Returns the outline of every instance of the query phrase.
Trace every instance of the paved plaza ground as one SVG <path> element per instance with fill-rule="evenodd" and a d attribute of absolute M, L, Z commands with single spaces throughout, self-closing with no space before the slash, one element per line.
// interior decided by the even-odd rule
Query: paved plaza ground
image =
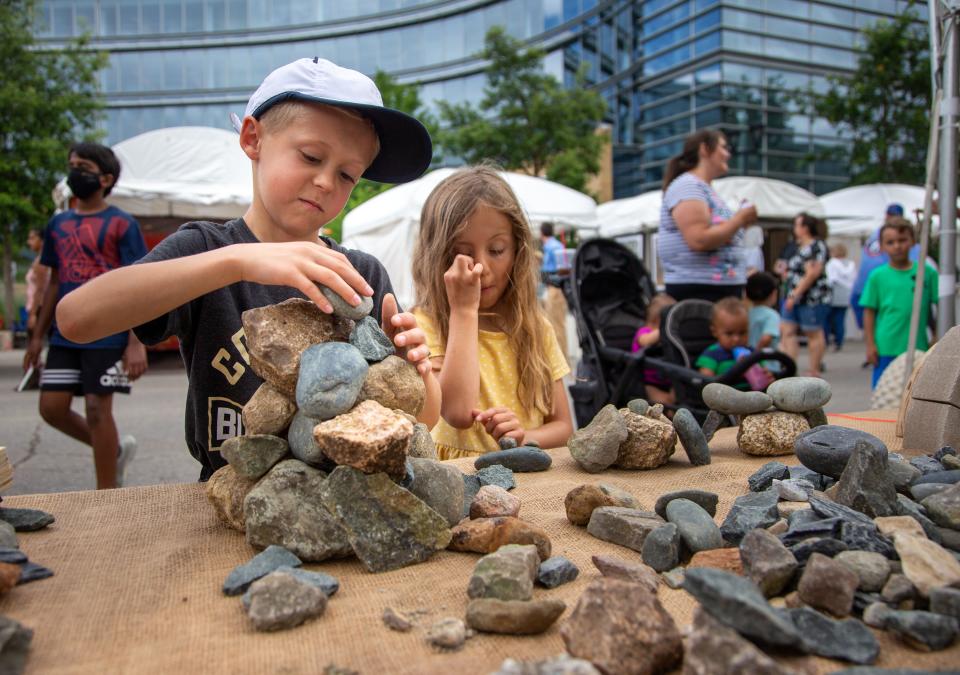
<path fill-rule="evenodd" d="M 132 395 L 115 397 L 114 413 L 121 434 L 133 434 L 139 441 L 138 453 L 128 469 L 126 486 L 195 481 L 199 475 L 199 464 L 189 455 L 184 442 L 183 419 L 187 386 L 187 379 L 178 354 L 151 355 L 150 370 L 135 384 Z M 38 391 L 16 393 L 14 389 L 21 376 L 22 350 L 0 352 L 0 446 L 6 446 L 8 456 L 15 469 L 14 484 L 7 494 L 21 494 L 92 489 L 95 485 L 91 450 L 51 428 L 41 420 L 37 411 Z M 834 394 L 827 412 L 848 412 L 869 409 L 869 371 L 860 368 L 863 358 L 863 343 L 850 342 L 840 354 L 828 352 L 826 377 L 832 385 Z M 806 354 L 802 352 L 799 366 L 801 371 L 807 367 Z M 82 409 L 82 401 L 75 400 L 75 409 Z"/>

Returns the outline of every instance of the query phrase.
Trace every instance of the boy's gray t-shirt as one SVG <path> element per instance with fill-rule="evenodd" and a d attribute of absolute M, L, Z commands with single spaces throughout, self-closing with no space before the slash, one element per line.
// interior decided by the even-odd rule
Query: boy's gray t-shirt
<path fill-rule="evenodd" d="M 175 334 L 179 339 L 182 357 L 187 370 L 189 384 L 185 415 L 186 441 L 190 452 L 202 465 L 200 480 L 206 480 L 217 469 L 227 464 L 218 451 L 223 442 L 243 433 L 241 410 L 263 381 L 250 367 L 246 351 L 241 315 L 245 310 L 277 303 L 295 297 L 306 298 L 299 290 L 283 286 L 271 286 L 248 282 L 239 282 L 213 291 L 134 329 L 139 339 L 146 344 L 156 344 Z M 136 264 L 147 263 L 193 255 L 235 244 L 250 244 L 259 242 L 241 218 L 222 224 L 201 221 L 185 223 L 175 233 L 163 240 Z M 379 319 L 384 295 L 393 292 L 387 272 L 379 261 L 369 254 L 343 248 L 328 238 L 322 238 L 331 248 L 344 254 L 374 290 L 374 316 Z"/>

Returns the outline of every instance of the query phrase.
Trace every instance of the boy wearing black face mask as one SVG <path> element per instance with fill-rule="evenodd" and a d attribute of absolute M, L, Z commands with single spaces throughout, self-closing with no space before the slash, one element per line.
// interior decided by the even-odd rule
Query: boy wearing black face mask
<path fill-rule="evenodd" d="M 110 148 L 95 143 L 76 143 L 70 149 L 68 156 L 69 171 L 67 183 L 77 200 L 76 206 L 53 217 L 47 225 L 40 263 L 52 269 L 51 281 L 47 286 L 37 323 L 24 358 L 24 369 L 38 366 L 43 337 L 50 329 L 50 347 L 40 381 L 39 409 L 44 420 L 60 431 L 93 448 L 98 489 L 118 487 L 122 482 L 126 465 L 136 448 L 136 441 L 130 435 L 120 441 L 112 413 L 112 397 L 114 392 L 129 393 L 131 383 L 147 369 L 145 347 L 129 330 L 86 344 L 74 343 L 63 336 L 53 320 L 56 304 L 67 294 L 97 276 L 115 268 L 131 264 L 147 253 L 138 222 L 130 215 L 105 201 L 120 174 L 120 163 Z M 83 395 L 86 417 L 71 410 L 72 397 Z"/>

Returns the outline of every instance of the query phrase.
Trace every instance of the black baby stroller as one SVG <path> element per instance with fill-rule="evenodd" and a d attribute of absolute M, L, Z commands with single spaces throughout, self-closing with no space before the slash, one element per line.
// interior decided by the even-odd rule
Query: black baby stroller
<path fill-rule="evenodd" d="M 731 384 L 741 381 L 746 370 L 760 361 L 778 361 L 782 366 L 776 376 L 785 377 L 794 375 L 797 367 L 790 357 L 780 352 L 766 351 L 752 354 L 719 378 L 702 375 L 694 366 L 697 356 L 714 341 L 709 331 L 712 303 L 698 300 L 687 300 L 665 308 L 661 318 L 661 344 L 637 353 L 631 352 L 632 338 L 646 318 L 646 309 L 655 293 L 655 286 L 645 267 L 633 252 L 615 241 L 600 238 L 587 241 L 578 250 L 566 289 L 568 302 L 575 319 L 582 355 L 576 374 L 576 381 L 569 387 L 578 426 L 585 426 L 603 406 L 610 403 L 622 408 L 633 398 L 646 398 L 646 388 L 641 376 L 644 369 L 654 368 L 673 385 L 677 407 L 687 407 L 701 422 L 708 412 L 701 397 L 703 386 L 714 381 Z"/>

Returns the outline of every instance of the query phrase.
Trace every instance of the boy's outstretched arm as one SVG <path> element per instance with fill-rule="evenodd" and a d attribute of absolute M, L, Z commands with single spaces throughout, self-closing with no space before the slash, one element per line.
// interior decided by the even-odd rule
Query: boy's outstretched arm
<path fill-rule="evenodd" d="M 63 335 L 74 342 L 85 343 L 138 326 L 165 314 L 207 293 L 240 281 L 248 281 L 268 285 L 285 285 L 299 290 L 327 313 L 333 309 L 316 286 L 317 282 L 324 284 L 355 305 L 360 303 L 359 293 L 370 296 L 373 291 L 344 255 L 321 245 L 308 242 L 237 244 L 189 256 L 122 267 L 97 277 L 64 297 L 56 307 L 57 326 Z"/>

